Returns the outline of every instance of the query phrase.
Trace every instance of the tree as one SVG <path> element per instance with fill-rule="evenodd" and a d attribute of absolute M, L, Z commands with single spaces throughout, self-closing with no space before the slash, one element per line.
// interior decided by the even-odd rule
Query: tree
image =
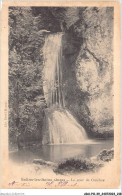
<path fill-rule="evenodd" d="M 32 128 L 33 135 L 37 134 L 42 131 L 40 125 L 40 129 L 38 124 L 42 124 L 43 119 L 43 115 L 41 119 L 41 113 L 42 115 L 45 104 L 40 101 L 41 97 L 43 97 L 43 90 L 42 86 L 43 82 L 42 80 L 43 60 L 43 56 L 41 51 L 44 41 L 44 37 L 43 33 L 41 34 L 36 23 L 34 23 L 35 19 L 32 13 L 32 9 L 29 7 L 10 7 L 9 10 L 9 133 L 10 143 L 16 143 L 16 136 L 19 133 L 23 133 L 27 132 Z M 38 105 L 38 110 L 36 105 L 36 104 Z"/>

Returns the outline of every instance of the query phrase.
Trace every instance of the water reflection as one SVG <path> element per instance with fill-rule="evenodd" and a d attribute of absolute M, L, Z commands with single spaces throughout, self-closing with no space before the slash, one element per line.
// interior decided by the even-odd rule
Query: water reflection
<path fill-rule="evenodd" d="M 113 146 L 113 140 L 108 140 L 104 141 L 95 141 L 90 144 L 84 144 L 60 145 L 44 145 L 40 147 L 32 147 L 24 149 L 20 151 L 13 152 L 9 154 L 10 159 L 16 162 L 21 163 L 27 162 L 28 163 L 32 163 L 33 161 L 33 159 L 43 159 L 47 161 L 49 161 L 56 162 L 61 161 L 67 158 L 76 157 L 80 155 L 86 158 L 89 158 L 97 155 L 101 151 L 104 149 L 111 149 Z"/>

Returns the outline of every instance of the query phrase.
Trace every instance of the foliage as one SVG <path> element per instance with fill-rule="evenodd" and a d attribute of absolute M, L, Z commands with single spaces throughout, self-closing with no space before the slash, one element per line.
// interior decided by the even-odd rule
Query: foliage
<path fill-rule="evenodd" d="M 59 173 L 70 172 L 89 172 L 93 171 L 92 172 L 96 170 L 97 169 L 102 166 L 101 164 L 93 162 L 89 160 L 83 159 L 78 159 L 73 158 L 69 159 L 61 163 L 60 162 L 58 166 L 55 170 L 55 172 Z"/>
<path fill-rule="evenodd" d="M 43 108 L 45 107 L 45 103 L 40 101 L 43 96 L 42 81 L 43 58 L 42 55 L 42 48 L 44 41 L 44 35 L 40 33 L 37 24 L 34 23 L 34 18 L 32 14 L 32 11 L 30 7 L 10 7 L 9 10 L 9 131 L 10 143 L 16 142 L 16 134 L 24 132 L 31 130 L 34 134 L 38 134 L 41 130 L 41 125 L 39 129 L 38 124 L 42 124 L 42 118 Z"/>
<path fill-rule="evenodd" d="M 114 150 L 113 149 L 107 150 L 106 149 L 101 152 L 100 153 L 97 158 L 99 159 L 97 160 L 103 160 L 101 161 L 107 162 L 111 161 L 114 157 Z"/>

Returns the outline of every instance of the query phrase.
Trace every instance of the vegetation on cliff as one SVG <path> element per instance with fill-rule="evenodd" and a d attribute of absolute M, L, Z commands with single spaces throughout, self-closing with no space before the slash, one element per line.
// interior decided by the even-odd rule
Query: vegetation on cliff
<path fill-rule="evenodd" d="M 44 41 L 44 36 L 39 31 L 38 26 L 33 17 L 31 8 L 11 7 L 9 10 L 9 69 L 9 136 L 11 141 L 16 143 L 16 138 L 19 133 L 22 134 L 32 135 L 32 138 L 41 139 L 42 134 L 41 131 L 44 113 L 43 115 L 43 108 L 45 107 L 45 103 L 42 101 L 43 99 L 42 77 L 43 61 L 42 51 L 41 51 Z"/>

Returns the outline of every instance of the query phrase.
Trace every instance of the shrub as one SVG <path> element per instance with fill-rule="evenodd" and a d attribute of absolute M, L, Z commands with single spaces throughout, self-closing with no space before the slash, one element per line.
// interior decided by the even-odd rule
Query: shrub
<path fill-rule="evenodd" d="M 61 163 L 60 162 L 56 170 L 54 171 L 57 173 L 72 172 L 88 172 L 93 171 L 98 168 L 102 166 L 101 164 L 92 162 L 89 160 L 87 160 L 83 159 L 85 160 L 76 159 L 72 158 L 72 159 L 67 160 Z"/>

